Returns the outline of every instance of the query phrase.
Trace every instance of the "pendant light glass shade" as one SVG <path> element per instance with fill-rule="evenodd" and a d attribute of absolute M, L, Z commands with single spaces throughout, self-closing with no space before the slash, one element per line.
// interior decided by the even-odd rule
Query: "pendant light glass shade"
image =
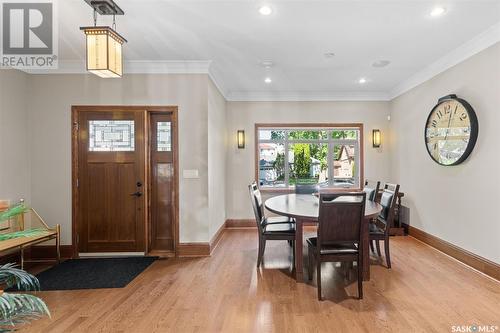
<path fill-rule="evenodd" d="M 83 30 L 86 36 L 86 62 L 88 71 L 103 78 L 120 78 L 123 74 L 122 45 L 127 41 L 110 27 L 102 26 L 93 26 L 91 27 L 82 27 L 79 29 Z"/>

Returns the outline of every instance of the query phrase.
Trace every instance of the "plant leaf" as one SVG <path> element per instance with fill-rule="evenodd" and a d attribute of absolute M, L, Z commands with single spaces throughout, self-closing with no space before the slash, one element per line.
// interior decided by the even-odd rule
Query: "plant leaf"
<path fill-rule="evenodd" d="M 10 263 L 4 265 L 0 265 L 0 284 L 5 284 L 8 288 L 16 285 L 19 290 L 31 290 L 36 291 L 40 290 L 40 285 L 38 279 L 34 276 L 21 269 L 15 268 L 16 264 Z"/>
<path fill-rule="evenodd" d="M 38 319 L 46 315 L 46 316 L 50 317 L 50 312 L 43 300 L 35 296 L 28 294 L 17 294 L 3 293 L 0 297 L 0 331 L 6 331 L 13 330 L 14 326 L 17 325 L 27 323 L 33 320 Z"/>

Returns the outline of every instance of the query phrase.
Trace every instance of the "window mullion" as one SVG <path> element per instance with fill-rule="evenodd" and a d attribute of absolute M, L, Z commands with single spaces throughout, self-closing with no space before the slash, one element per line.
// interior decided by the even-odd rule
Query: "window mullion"
<path fill-rule="evenodd" d="M 356 154 L 355 158 L 356 172 L 354 176 L 355 176 L 356 182 L 360 188 L 362 187 L 360 176 L 361 169 L 360 160 L 360 144 L 359 140 L 358 140 L 355 146 L 356 148 Z"/>
<path fill-rule="evenodd" d="M 285 157 L 284 155 L 285 169 L 285 186 L 288 187 L 290 186 L 289 181 L 289 158 L 288 147 L 289 143 L 288 136 L 288 130 L 283 131 L 285 132 L 284 151 Z"/>
<path fill-rule="evenodd" d="M 334 183 L 333 174 L 334 165 L 333 160 L 333 151 L 334 147 L 332 139 L 328 140 L 328 151 L 327 155 L 328 175 L 328 185 L 329 187 L 333 187 Z"/>

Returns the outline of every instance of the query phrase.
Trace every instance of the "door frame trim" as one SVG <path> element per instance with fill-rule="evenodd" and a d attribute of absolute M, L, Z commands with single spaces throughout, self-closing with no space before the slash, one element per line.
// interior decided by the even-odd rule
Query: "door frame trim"
<path fill-rule="evenodd" d="M 144 142 L 145 156 L 145 187 L 144 191 L 145 195 L 145 216 L 144 220 L 145 226 L 145 245 L 144 252 L 148 254 L 149 236 L 149 226 L 150 220 L 149 213 L 149 186 L 148 171 L 150 166 L 149 151 L 149 127 L 148 123 L 150 114 L 159 112 L 172 113 L 173 135 L 174 181 L 174 247 L 175 255 L 177 256 L 179 241 L 179 150 L 178 134 L 179 130 L 178 121 L 178 106 L 147 106 L 143 105 L 133 106 L 107 105 L 71 105 L 71 152 L 72 174 L 72 230 L 73 258 L 78 258 L 79 254 L 77 233 L 79 222 L 79 192 L 77 189 L 78 175 L 79 171 L 78 164 L 78 117 L 80 112 L 97 112 L 101 111 L 105 112 L 116 111 L 142 112 L 144 117 L 144 124 L 145 138 Z"/>

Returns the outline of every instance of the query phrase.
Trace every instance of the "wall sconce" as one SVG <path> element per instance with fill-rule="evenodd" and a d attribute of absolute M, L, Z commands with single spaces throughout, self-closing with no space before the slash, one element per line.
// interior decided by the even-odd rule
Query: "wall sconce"
<path fill-rule="evenodd" d="M 379 129 L 374 129 L 372 132 L 373 149 L 374 148 L 379 148 L 381 145 L 381 133 Z"/>
<path fill-rule="evenodd" d="M 244 130 L 238 130 L 237 133 L 237 140 L 238 148 L 241 149 L 245 148 L 245 134 Z"/>

